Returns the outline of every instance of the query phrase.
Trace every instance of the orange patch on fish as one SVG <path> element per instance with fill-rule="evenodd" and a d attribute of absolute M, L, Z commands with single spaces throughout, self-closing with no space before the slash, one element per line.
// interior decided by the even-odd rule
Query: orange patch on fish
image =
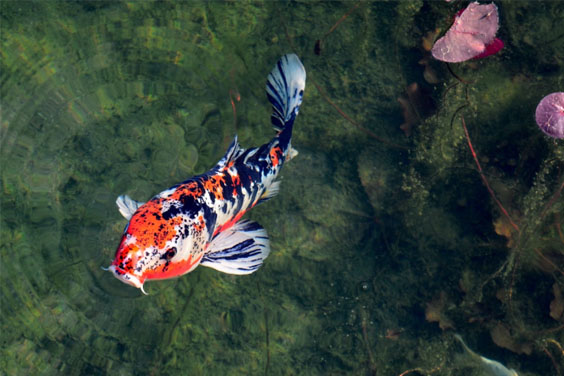
<path fill-rule="evenodd" d="M 241 185 L 241 181 L 239 176 L 236 174 L 230 174 L 231 178 L 234 188 L 235 188 Z M 237 190 L 235 189 L 233 189 L 232 194 L 234 197 L 237 196 Z"/>
<path fill-rule="evenodd" d="M 198 222 L 193 224 L 194 227 L 197 232 L 201 232 L 206 226 L 205 227 L 205 222 L 203 216 L 200 215 L 198 219 Z"/>
<path fill-rule="evenodd" d="M 159 245 L 164 244 L 168 241 L 173 239 L 176 234 L 175 226 L 180 225 L 183 221 L 182 217 L 176 217 L 166 221 L 162 217 L 161 209 L 163 205 L 157 201 L 149 201 L 139 213 L 132 218 L 129 225 L 128 232 L 132 233 L 136 235 L 136 244 L 141 248 L 147 248 L 153 245 Z"/>
<path fill-rule="evenodd" d="M 208 179 L 204 181 L 204 189 L 214 194 L 216 199 L 221 200 L 223 200 L 223 191 L 222 184 L 225 185 L 225 180 L 223 176 L 219 175 L 215 175 L 213 176 L 212 176 Z"/>
<path fill-rule="evenodd" d="M 190 196 L 194 198 L 198 198 L 202 196 L 204 192 L 197 182 L 190 182 L 180 186 L 171 194 L 170 198 L 178 200 L 183 196 Z"/>
<path fill-rule="evenodd" d="M 280 158 L 282 154 L 282 151 L 280 147 L 278 146 L 271 148 L 270 153 L 269 153 L 272 165 L 273 166 L 275 167 L 276 166 L 280 163 Z"/>
<path fill-rule="evenodd" d="M 192 258 L 192 256 L 189 256 L 188 259 L 179 261 L 172 263 L 167 263 L 160 265 L 155 269 L 147 269 L 143 274 L 143 281 L 146 279 L 152 280 L 153 279 L 164 279 L 171 278 L 171 276 L 179 276 L 186 273 L 195 267 L 200 261 L 203 256 L 202 254 L 196 258 Z"/>

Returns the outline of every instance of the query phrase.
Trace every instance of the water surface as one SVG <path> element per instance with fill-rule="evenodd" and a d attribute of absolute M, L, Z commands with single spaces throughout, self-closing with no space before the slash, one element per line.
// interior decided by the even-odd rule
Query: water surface
<path fill-rule="evenodd" d="M 479 365 L 463 357 L 451 334 L 459 332 L 473 350 L 518 370 L 520 375 L 562 374 L 563 317 L 549 307 L 564 288 L 563 217 L 564 143 L 544 136 L 534 122 L 534 107 L 545 94 L 563 90 L 564 8 L 557 2 L 500 2 L 500 37 L 507 45 L 497 56 L 451 66 L 459 81 L 441 63 L 432 60 L 422 38 L 444 32 L 463 2 L 211 2 L 6 2 L 1 3 L 1 307 L 1 373 L 12 375 L 130 375 L 251 375 L 397 375 L 414 368 L 410 374 L 481 375 Z M 164 189 L 214 166 L 236 133 L 243 147 L 258 146 L 273 137 L 264 87 L 267 74 L 282 53 L 297 52 L 307 69 L 308 81 L 292 144 L 301 153 L 283 169 L 281 194 L 248 214 L 268 230 L 272 251 L 261 270 L 249 276 L 232 276 L 202 267 L 179 279 L 147 283 L 147 297 L 100 269 L 110 264 L 125 223 L 114 204 L 117 196 L 125 193 L 142 202 Z M 461 120 L 463 116 L 484 174 L 508 216 L 504 215 L 485 187 L 469 149 Z"/>

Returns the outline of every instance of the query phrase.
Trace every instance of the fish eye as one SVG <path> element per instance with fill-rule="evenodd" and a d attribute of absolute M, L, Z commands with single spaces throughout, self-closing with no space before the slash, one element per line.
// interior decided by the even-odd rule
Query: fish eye
<path fill-rule="evenodd" d="M 176 255 L 177 251 L 176 247 L 172 247 L 167 250 L 163 256 L 164 259 L 169 260 L 170 260 Z"/>

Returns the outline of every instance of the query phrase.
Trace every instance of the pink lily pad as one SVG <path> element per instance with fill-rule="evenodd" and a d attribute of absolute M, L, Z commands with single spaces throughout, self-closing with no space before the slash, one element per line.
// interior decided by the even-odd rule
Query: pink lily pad
<path fill-rule="evenodd" d="M 473 58 L 474 59 L 480 59 L 495 54 L 501 50 L 504 46 L 504 42 L 500 39 L 498 38 L 494 38 L 494 39 L 490 44 L 486 45 L 485 51 L 481 53 Z"/>
<path fill-rule="evenodd" d="M 555 92 L 544 97 L 537 106 L 535 116 L 537 124 L 544 133 L 554 138 L 564 138 L 564 92 Z"/>
<path fill-rule="evenodd" d="M 503 42 L 495 36 L 499 27 L 499 22 L 497 6 L 494 3 L 481 5 L 477 2 L 472 2 L 469 6 L 458 13 L 453 24 L 443 37 L 436 41 L 431 51 L 434 58 L 441 61 L 456 63 L 465 61 L 474 58 L 482 58 L 498 52 L 503 46 Z"/>

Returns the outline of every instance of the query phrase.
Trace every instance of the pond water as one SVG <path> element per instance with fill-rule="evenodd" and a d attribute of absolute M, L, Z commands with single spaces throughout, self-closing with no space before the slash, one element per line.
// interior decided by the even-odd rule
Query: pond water
<path fill-rule="evenodd" d="M 558 2 L 499 2 L 501 52 L 483 59 L 447 66 L 431 58 L 430 48 L 467 2 L 394 2 L 37 2 L 1 1 L 1 246 L 1 342 L 0 373 L 8 375 L 344 375 L 480 375 L 486 371 L 479 359 L 466 354 L 453 335 L 458 332 L 472 350 L 527 375 L 563 374 L 564 208 L 564 142 L 544 135 L 534 123 L 535 105 L 547 94 L 564 90 L 564 6 Z M 202 267 L 180 278 L 146 283 L 147 296 L 101 270 L 112 262 L 125 222 L 114 202 L 122 193 L 142 202 L 168 187 L 210 169 L 221 158 L 235 134 L 244 148 L 263 145 L 276 135 L 270 124 L 270 107 L 265 94 L 265 79 L 279 57 L 289 51 L 300 55 L 308 74 L 305 98 L 294 127 L 292 144 L 300 153 L 281 172 L 281 193 L 245 216 L 260 223 L 270 235 L 271 253 L 261 269 L 248 276 L 233 276 Z"/>

